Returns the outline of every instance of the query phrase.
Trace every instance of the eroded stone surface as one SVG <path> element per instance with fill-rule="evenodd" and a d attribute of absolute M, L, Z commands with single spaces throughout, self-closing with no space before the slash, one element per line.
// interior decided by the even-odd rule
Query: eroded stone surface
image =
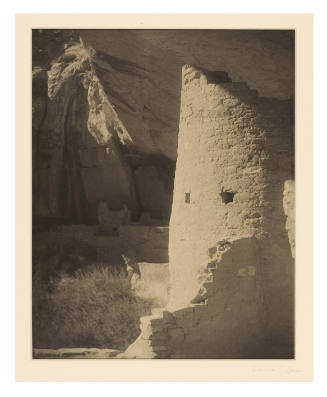
<path fill-rule="evenodd" d="M 164 199 L 172 194 L 174 163 L 157 153 L 154 159 L 149 157 L 150 153 L 141 147 L 136 148 L 134 140 L 130 135 L 113 104 L 106 94 L 95 70 L 93 61 L 94 51 L 81 43 L 70 44 L 59 57 L 54 59 L 48 71 L 35 66 L 33 75 L 33 214 L 36 226 L 43 220 L 76 223 L 96 223 L 99 203 L 105 203 L 113 215 L 126 207 L 131 213 L 133 220 L 137 220 L 142 210 L 150 210 L 159 225 L 163 219 L 168 223 L 171 200 L 158 201 L 158 196 L 144 195 L 144 186 L 158 187 Z M 139 178 L 134 173 L 135 167 L 142 167 L 147 173 Z"/>

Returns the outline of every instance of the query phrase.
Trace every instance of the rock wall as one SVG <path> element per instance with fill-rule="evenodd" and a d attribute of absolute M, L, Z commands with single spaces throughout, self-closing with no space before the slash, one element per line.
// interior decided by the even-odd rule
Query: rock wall
<path fill-rule="evenodd" d="M 111 209 L 118 210 L 124 202 L 133 210 L 137 209 L 136 195 L 132 179 L 131 172 L 120 155 L 114 135 L 119 133 L 119 121 L 105 95 L 89 64 L 89 55 L 81 45 L 76 45 L 68 49 L 62 57 L 53 65 L 48 73 L 48 89 L 43 100 L 46 105 L 46 112 L 42 123 L 39 127 L 35 126 L 36 153 L 34 158 L 35 168 L 34 213 L 35 217 L 61 218 L 72 223 L 78 223 L 89 222 L 96 219 L 97 207 L 100 200 L 105 200 Z"/>
<path fill-rule="evenodd" d="M 82 42 L 69 44 L 61 55 L 54 60 L 47 71 L 39 67 L 34 67 L 33 76 L 33 216 L 36 224 L 40 223 L 40 219 L 46 219 L 63 223 L 97 223 L 98 206 L 103 201 L 111 211 L 118 211 L 127 206 L 134 220 L 138 219 L 143 211 L 148 211 L 154 218 L 168 222 L 172 197 L 173 177 L 174 166 L 170 160 L 162 160 L 159 155 L 154 158 L 135 152 L 135 145 L 124 124 L 116 112 L 115 107 L 108 98 L 93 66 L 92 57 L 95 53 Z M 150 186 L 159 191 L 152 198 L 146 194 L 144 186 Z M 163 197 L 157 203 L 158 194 Z"/>
<path fill-rule="evenodd" d="M 171 159 L 176 160 L 180 105 L 180 96 L 182 83 L 180 70 L 184 64 L 190 64 L 210 70 L 226 70 L 234 81 L 246 81 L 251 89 L 257 89 L 261 96 L 286 99 L 294 94 L 294 31 L 234 30 L 179 30 L 171 29 L 161 30 L 143 29 L 116 30 L 83 30 L 77 31 L 88 46 L 94 49 L 96 53 L 93 63 L 97 74 L 108 96 L 115 106 L 120 118 L 124 123 L 131 136 L 136 147 L 149 153 L 163 154 Z"/>

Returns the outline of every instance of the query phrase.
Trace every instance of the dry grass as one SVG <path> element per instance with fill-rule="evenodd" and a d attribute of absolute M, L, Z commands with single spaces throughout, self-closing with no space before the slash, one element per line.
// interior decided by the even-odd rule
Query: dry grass
<path fill-rule="evenodd" d="M 150 303 L 134 296 L 131 290 L 129 278 L 125 274 L 111 271 L 108 267 L 100 266 L 93 266 L 71 275 L 63 274 L 55 280 L 44 281 L 37 271 L 33 276 L 33 348 L 87 347 L 110 348 L 123 349 L 136 339 L 139 334 L 139 320 L 140 316 L 147 314 L 150 308 Z"/>

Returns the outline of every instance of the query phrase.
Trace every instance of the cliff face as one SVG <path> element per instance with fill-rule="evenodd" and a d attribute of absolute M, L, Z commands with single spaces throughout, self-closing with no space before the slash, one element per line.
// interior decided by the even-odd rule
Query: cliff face
<path fill-rule="evenodd" d="M 78 33 L 96 52 L 95 67 L 108 95 L 118 109 L 119 114 L 133 137 L 136 144 L 141 144 L 144 150 L 158 151 L 176 160 L 181 86 L 181 69 L 184 64 L 190 64 L 213 71 L 219 70 L 228 72 L 233 81 L 246 81 L 251 89 L 255 89 L 263 96 L 284 99 L 289 98 L 294 92 L 293 70 L 294 66 L 293 32 L 268 31 L 158 30 L 113 30 L 109 31 L 93 30 L 83 30 Z"/>
<path fill-rule="evenodd" d="M 128 134 L 121 124 L 111 105 L 107 100 L 100 84 L 92 69 L 89 55 L 82 45 L 76 45 L 68 48 L 62 56 L 58 58 L 47 73 L 47 78 L 37 85 L 48 84 L 42 91 L 45 109 L 36 109 L 36 120 L 41 117 L 37 114 L 42 112 L 42 123 L 34 125 L 35 149 L 35 189 L 34 216 L 61 218 L 72 223 L 88 222 L 96 218 L 97 205 L 102 199 L 113 209 L 120 209 L 122 202 L 127 204 L 133 211 L 137 209 L 136 193 L 134 187 L 131 171 L 125 163 L 117 147 L 117 140 L 124 142 L 128 139 Z"/>
<path fill-rule="evenodd" d="M 138 218 L 142 212 L 149 212 L 149 216 L 160 221 L 164 219 L 168 222 L 170 211 L 174 165 L 170 160 L 157 156 L 153 153 L 136 149 L 132 138 L 106 94 L 93 66 L 92 49 L 88 48 L 81 42 L 67 46 L 63 54 L 55 59 L 47 71 L 37 66 L 33 72 L 33 213 L 35 220 L 45 219 L 68 223 L 97 223 L 98 209 L 101 202 L 105 202 L 108 208 L 113 211 L 120 211 L 124 206 L 129 209 L 134 220 Z"/>
<path fill-rule="evenodd" d="M 170 214 L 175 167 L 180 106 L 181 72 L 182 65 L 186 63 L 194 64 L 201 68 L 227 71 L 234 81 L 246 81 L 250 87 L 266 97 L 287 98 L 293 95 L 293 71 L 294 57 L 292 32 L 239 31 L 127 30 L 83 30 L 79 31 L 33 31 L 33 168 L 34 219 L 56 219 L 60 222 L 81 223 L 96 222 L 97 206 L 100 201 L 105 201 L 110 210 L 121 210 L 125 204 L 130 210 L 135 221 L 144 212 L 148 212 L 151 218 L 168 221 Z"/>

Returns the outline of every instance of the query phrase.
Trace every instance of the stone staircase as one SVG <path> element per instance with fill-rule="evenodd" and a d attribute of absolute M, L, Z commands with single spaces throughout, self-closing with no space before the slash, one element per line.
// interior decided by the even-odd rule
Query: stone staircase
<path fill-rule="evenodd" d="M 158 308 L 154 308 L 151 316 L 146 316 L 141 318 L 141 333 L 137 340 L 132 344 L 128 348 L 125 352 L 119 354 L 114 358 L 124 358 L 128 359 L 135 358 L 146 358 L 150 359 L 157 358 L 168 358 L 170 352 L 167 347 L 168 341 L 172 338 L 183 338 L 182 328 L 178 328 L 174 317 L 169 312 L 164 309 Z"/>

